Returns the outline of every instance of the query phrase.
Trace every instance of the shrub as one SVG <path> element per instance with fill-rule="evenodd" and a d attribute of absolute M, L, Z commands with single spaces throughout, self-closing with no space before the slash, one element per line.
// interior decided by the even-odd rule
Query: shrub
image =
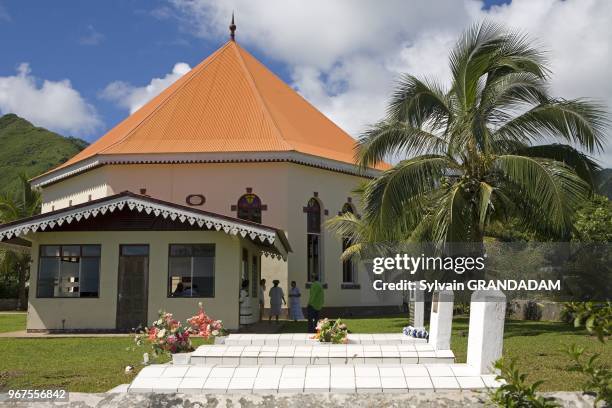
<path fill-rule="evenodd" d="M 569 302 L 564 305 L 563 315 L 565 321 L 573 321 L 575 327 L 580 327 L 584 325 L 589 332 L 596 335 L 600 341 L 604 341 L 605 337 L 609 336 L 612 329 L 612 302 Z"/>
<path fill-rule="evenodd" d="M 569 368 L 570 370 L 579 372 L 585 375 L 588 379 L 582 385 L 583 392 L 587 394 L 594 395 L 596 399 L 595 404 L 603 400 L 608 405 L 612 405 L 612 375 L 609 368 L 599 361 L 599 354 L 594 354 L 588 359 L 584 354 L 585 349 L 574 344 L 565 351 L 575 363 L 575 366 Z"/>
<path fill-rule="evenodd" d="M 322 342 L 331 343 L 336 344 L 340 344 L 345 343 L 349 340 L 347 339 L 348 331 L 347 326 L 338 319 L 334 321 L 330 321 L 330 320 L 326 318 L 321 320 L 317 324 L 316 329 L 317 333 L 312 337 Z"/>
<path fill-rule="evenodd" d="M 537 381 L 530 385 L 526 382 L 527 374 L 522 373 L 516 368 L 514 359 L 507 362 L 502 358 L 495 363 L 495 368 L 501 371 L 495 379 L 505 383 L 490 394 L 491 400 L 497 407 L 518 408 L 551 408 L 560 406 L 552 399 L 537 395 L 537 389 L 544 381 Z"/>

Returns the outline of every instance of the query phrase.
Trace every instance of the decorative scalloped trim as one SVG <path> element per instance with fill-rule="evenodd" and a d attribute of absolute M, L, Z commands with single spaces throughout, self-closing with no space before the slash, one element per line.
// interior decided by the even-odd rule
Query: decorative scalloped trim
<path fill-rule="evenodd" d="M 259 228 L 237 223 L 227 220 L 190 212 L 159 204 L 149 202 L 135 198 L 128 197 L 120 198 L 88 207 L 65 211 L 60 214 L 51 215 L 29 223 L 20 224 L 0 229 L 0 241 L 25 235 L 31 232 L 48 231 L 65 223 L 69 224 L 110 212 L 126 208 L 131 211 L 143 212 L 167 219 L 176 220 L 182 223 L 197 224 L 198 226 L 221 231 L 230 235 L 239 235 L 244 237 L 248 234 L 250 238 L 255 241 L 257 237 L 261 243 L 275 244 L 276 234 Z"/>

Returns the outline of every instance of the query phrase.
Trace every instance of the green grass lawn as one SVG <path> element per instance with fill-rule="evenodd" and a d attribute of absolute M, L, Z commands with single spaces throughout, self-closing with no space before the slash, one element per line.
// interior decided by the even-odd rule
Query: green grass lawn
<path fill-rule="evenodd" d="M 0 333 L 3 333 L 17 331 L 25 329 L 26 321 L 26 313 L 2 313 L 0 316 Z"/>
<path fill-rule="evenodd" d="M 52 338 L 20 339 L 0 338 L 0 349 L 4 358 L 0 359 L 0 392 L 9 389 L 62 387 L 74 392 L 104 392 L 119 384 L 130 382 L 135 374 L 127 375 L 123 371 L 126 365 L 133 365 L 139 370 L 145 348 L 135 348 L 131 337 L 101 338 Z M 567 371 L 570 362 L 562 351 L 565 345 L 575 343 L 585 346 L 589 351 L 601 353 L 604 360 L 608 365 L 612 364 L 612 348 L 602 344 L 582 330 L 577 330 L 565 323 L 545 322 L 506 321 L 504 355 L 517 359 L 519 368 L 528 374 L 531 381 L 544 380 L 543 390 L 578 390 L 582 381 L 580 374 Z M 378 332 L 399 332 L 406 323 L 406 317 L 387 316 L 374 318 L 345 318 L 350 331 L 357 333 Z M 452 348 L 459 362 L 465 362 L 466 357 L 468 318 L 456 316 L 453 326 Z M 5 331 L 24 330 L 24 320 L 16 320 L 14 315 L 0 315 L 0 327 Z M 305 331 L 306 322 L 288 322 L 283 328 L 284 332 Z M 196 345 L 202 344 L 202 340 L 195 340 Z"/>

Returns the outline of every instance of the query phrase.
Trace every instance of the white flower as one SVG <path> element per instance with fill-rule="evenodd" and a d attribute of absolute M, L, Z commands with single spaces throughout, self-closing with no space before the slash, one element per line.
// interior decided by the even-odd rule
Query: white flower
<path fill-rule="evenodd" d="M 160 330 L 157 334 L 158 339 L 159 338 L 163 338 L 166 332 L 166 329 L 164 329 Z"/>
<path fill-rule="evenodd" d="M 213 336 L 218 336 L 219 332 L 218 330 L 213 330 L 212 333 Z"/>

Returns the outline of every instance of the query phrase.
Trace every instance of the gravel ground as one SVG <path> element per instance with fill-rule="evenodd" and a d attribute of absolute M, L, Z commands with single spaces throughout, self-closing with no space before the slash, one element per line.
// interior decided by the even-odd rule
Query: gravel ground
<path fill-rule="evenodd" d="M 105 393 L 97 394 L 71 393 L 69 402 L 0 402 L 1 407 L 74 407 L 85 408 L 89 407 L 120 408 L 138 407 L 165 408 L 177 407 L 246 408 L 298 407 L 303 408 L 326 407 L 374 407 L 378 408 L 397 407 L 488 407 L 486 393 L 448 391 L 450 392 L 430 392 L 399 394 L 284 394 L 266 395 L 245 394 L 203 395 L 171 394 L 145 394 Z M 592 398 L 573 392 L 545 393 L 556 398 L 565 407 L 593 407 Z"/>

